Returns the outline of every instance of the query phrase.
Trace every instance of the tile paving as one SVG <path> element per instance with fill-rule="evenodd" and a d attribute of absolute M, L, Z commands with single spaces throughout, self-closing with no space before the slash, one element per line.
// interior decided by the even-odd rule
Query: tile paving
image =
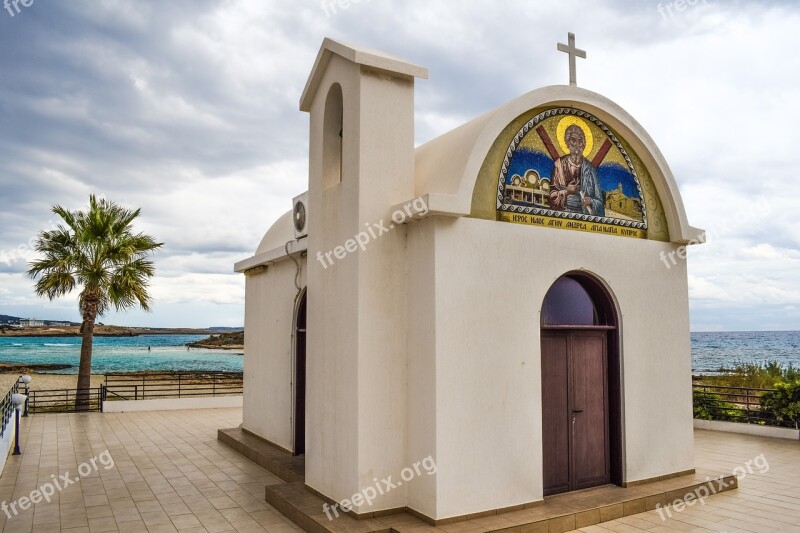
<path fill-rule="evenodd" d="M 241 408 L 110 414 L 40 414 L 23 419 L 21 437 L 23 456 L 10 456 L 0 482 L 0 502 L 14 502 L 68 471 L 71 478 L 79 477 L 78 466 L 97 457 L 97 469 L 84 467 L 85 477 L 10 519 L 0 511 L 0 526 L 4 532 L 223 532 L 227 531 L 283 533 L 301 530 L 264 501 L 264 486 L 284 482 L 216 439 L 218 428 L 236 427 L 241 421 Z M 705 431 L 695 431 L 696 465 L 699 469 L 731 472 L 764 454 L 770 469 L 763 473 L 756 467 L 740 481 L 739 490 L 713 496 L 664 520 L 655 510 L 576 530 L 585 532 L 630 531 L 653 531 L 800 532 L 800 442 Z M 423 529 L 446 531 L 465 530 L 466 523 L 439 528 L 419 527 Z M 114 461 L 114 467 L 106 470 L 101 461 L 107 449 Z"/>
<path fill-rule="evenodd" d="M 241 422 L 241 408 L 133 413 L 39 414 L 24 418 L 20 435 L 23 455 L 9 457 L 0 481 L 0 502 L 13 502 L 65 473 L 80 480 L 56 492 L 49 502 L 42 501 L 16 514 L 8 507 L 11 518 L 0 511 L 0 527 L 5 532 L 68 532 L 73 533 L 118 532 L 292 532 L 300 530 L 264 501 L 264 486 L 281 482 L 278 478 L 246 459 L 217 440 L 217 428 L 236 426 Z M 106 470 L 103 461 L 107 449 L 115 465 Z M 96 457 L 96 470 L 87 462 Z M 82 463 L 88 464 L 79 472 Z"/>
<path fill-rule="evenodd" d="M 576 530 L 588 533 L 628 532 L 645 531 L 653 532 L 676 531 L 709 532 L 800 532 L 800 442 L 796 441 L 718 432 L 695 430 L 695 452 L 697 468 L 722 468 L 731 473 L 738 467 L 744 469 L 745 475 L 740 478 L 738 490 L 715 495 L 680 512 L 672 512 L 670 516 L 663 512 L 664 520 L 656 510 Z M 763 460 L 754 461 L 763 454 L 769 469 L 759 468 Z M 753 462 L 749 469 L 753 473 L 748 473 L 747 461 Z"/>

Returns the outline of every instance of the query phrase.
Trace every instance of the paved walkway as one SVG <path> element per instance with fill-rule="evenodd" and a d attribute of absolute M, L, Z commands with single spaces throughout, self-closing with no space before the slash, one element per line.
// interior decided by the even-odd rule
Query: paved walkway
<path fill-rule="evenodd" d="M 55 478 L 61 485 L 66 484 L 59 476 L 68 472 L 70 479 L 81 479 L 54 494 L 50 502 L 42 501 L 15 515 L 10 506 L 6 508 L 12 519 L 0 510 L 0 525 L 4 532 L 90 533 L 114 531 L 127 532 L 218 532 L 229 531 L 283 533 L 299 530 L 264 501 L 264 486 L 281 481 L 216 440 L 217 428 L 237 426 L 241 421 L 241 408 L 117 414 L 38 414 L 23 419 L 22 456 L 10 456 L 0 481 L 0 502 L 15 502 Z M 106 470 L 104 464 L 111 464 L 105 451 L 109 451 L 115 467 Z M 95 457 L 96 470 L 88 462 Z"/>
<path fill-rule="evenodd" d="M 264 486 L 281 481 L 217 440 L 217 429 L 237 426 L 241 420 L 241 408 L 114 414 L 99 413 L 36 415 L 23 420 L 22 440 L 23 456 L 10 456 L 0 482 L 0 503 L 17 503 L 36 489 L 69 473 L 69 479 L 81 479 L 53 495 L 50 502 L 43 501 L 15 514 L 9 505 L 5 508 L 12 518 L 0 510 L 0 527 L 6 532 L 55 532 L 88 533 L 112 531 L 131 532 L 219 532 L 228 531 L 281 533 L 299 530 L 264 501 Z M 714 470 L 724 465 L 730 472 L 739 467 L 753 471 L 740 480 L 740 490 L 714 496 L 681 511 L 672 510 L 664 521 L 655 510 L 579 530 L 587 532 L 628 531 L 655 531 L 800 532 L 800 442 L 703 431 L 695 432 L 696 467 Z M 109 453 L 115 467 L 105 469 Z M 90 466 L 93 457 L 97 468 Z"/>
<path fill-rule="evenodd" d="M 723 467 L 731 473 L 739 467 L 737 474 L 745 473 L 738 490 L 712 496 L 704 504 L 697 503 L 679 512 L 671 509 L 671 516 L 664 512 L 664 521 L 656 510 L 581 529 L 579 531 L 597 533 L 640 531 L 658 532 L 675 531 L 709 532 L 800 532 L 800 442 L 796 441 L 696 430 L 695 435 L 696 466 L 700 468 Z"/>

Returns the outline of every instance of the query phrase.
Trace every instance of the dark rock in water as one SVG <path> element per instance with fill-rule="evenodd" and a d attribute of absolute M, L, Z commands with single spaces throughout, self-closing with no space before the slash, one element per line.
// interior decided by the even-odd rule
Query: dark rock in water
<path fill-rule="evenodd" d="M 27 373 L 41 372 L 61 370 L 72 368 L 74 365 L 60 364 L 32 364 L 18 363 L 0 362 L 0 372 L 9 373 L 18 373 L 22 374 Z"/>
<path fill-rule="evenodd" d="M 215 335 L 211 335 L 209 338 L 186 344 L 187 347 L 213 349 L 237 349 L 241 350 L 244 345 L 244 331 L 236 331 Z"/>

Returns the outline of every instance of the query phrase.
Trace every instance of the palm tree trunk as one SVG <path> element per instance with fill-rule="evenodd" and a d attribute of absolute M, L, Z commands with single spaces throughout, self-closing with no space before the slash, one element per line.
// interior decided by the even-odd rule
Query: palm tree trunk
<path fill-rule="evenodd" d="M 82 339 L 76 398 L 75 407 L 76 411 L 86 411 L 90 409 L 91 368 L 92 359 L 93 337 L 94 324 L 95 318 L 87 313 L 84 319 L 81 327 Z"/>

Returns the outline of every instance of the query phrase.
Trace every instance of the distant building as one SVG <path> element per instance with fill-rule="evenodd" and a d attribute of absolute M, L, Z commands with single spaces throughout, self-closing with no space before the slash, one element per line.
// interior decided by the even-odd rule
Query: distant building
<path fill-rule="evenodd" d="M 40 327 L 44 326 L 44 322 L 40 320 L 32 319 L 19 319 L 19 326 L 23 328 L 32 327 Z"/>
<path fill-rule="evenodd" d="M 71 325 L 69 322 L 51 322 L 48 324 L 52 327 L 67 327 Z"/>
<path fill-rule="evenodd" d="M 636 219 L 641 219 L 642 215 L 641 199 L 628 197 L 623 191 L 622 184 L 619 184 L 618 189 L 606 193 L 605 205 L 606 209 L 611 210 L 617 213 Z"/>
<path fill-rule="evenodd" d="M 517 175 L 512 176 L 511 183 L 505 186 L 506 200 L 509 204 L 528 206 L 532 206 L 549 207 L 550 183 L 547 179 L 541 179 L 538 173 L 533 170 L 529 170 L 524 177 Z"/>

